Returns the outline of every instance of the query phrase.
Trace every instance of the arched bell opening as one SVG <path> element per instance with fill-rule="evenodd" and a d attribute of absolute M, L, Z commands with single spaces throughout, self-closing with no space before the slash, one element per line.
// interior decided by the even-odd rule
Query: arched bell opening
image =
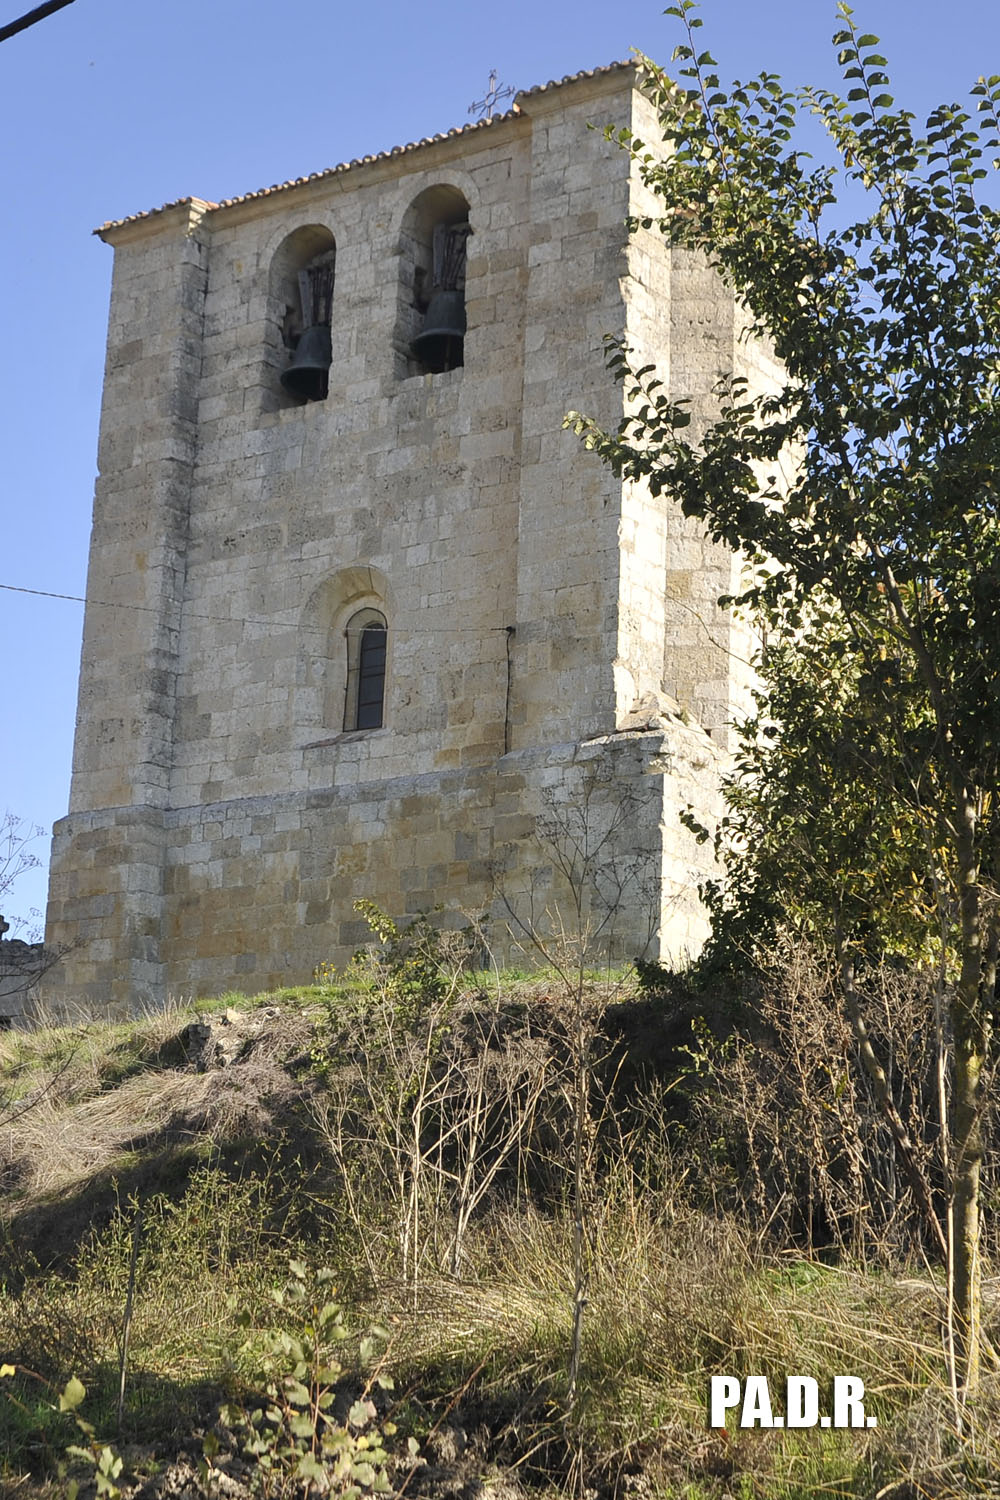
<path fill-rule="evenodd" d="M 471 233 L 468 202 L 457 188 L 439 184 L 423 191 L 411 204 L 403 220 L 400 236 L 400 265 L 398 311 L 395 343 L 399 376 L 441 372 L 463 365 L 466 328 L 465 289 L 468 239 Z"/>
<path fill-rule="evenodd" d="M 323 226 L 309 225 L 297 229 L 284 240 L 272 260 L 270 280 L 271 304 L 278 332 L 278 383 L 282 406 L 326 400 L 332 356 L 331 333 L 336 256 L 335 236 Z"/>

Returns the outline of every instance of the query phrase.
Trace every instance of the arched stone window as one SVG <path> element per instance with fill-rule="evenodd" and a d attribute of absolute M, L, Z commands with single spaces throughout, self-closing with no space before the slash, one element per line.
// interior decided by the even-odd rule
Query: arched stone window
<path fill-rule="evenodd" d="M 307 225 L 296 230 L 284 240 L 273 257 L 270 273 L 271 308 L 277 335 L 274 361 L 278 369 L 280 404 L 299 404 L 326 399 L 331 355 L 331 329 L 336 256 L 336 246 L 332 232 L 320 225 Z"/>
<path fill-rule="evenodd" d="M 384 713 L 387 652 L 387 621 L 381 612 L 368 608 L 358 612 L 349 620 L 345 632 L 347 644 L 347 685 L 344 730 L 360 730 L 382 728 Z"/>
<path fill-rule="evenodd" d="M 315 741 L 347 731 L 376 729 L 385 726 L 388 706 L 389 640 L 387 623 L 392 615 L 392 594 L 388 579 L 374 566 L 356 563 L 324 578 L 316 585 L 303 607 L 299 628 L 299 650 L 291 713 L 300 733 Z"/>
<path fill-rule="evenodd" d="M 461 366 L 464 361 L 464 337 L 466 329 L 465 294 L 467 243 L 471 233 L 468 202 L 457 188 L 442 184 L 425 189 L 411 204 L 401 226 L 398 312 L 395 336 L 397 374 L 403 377 L 423 373 L 438 373 Z"/>

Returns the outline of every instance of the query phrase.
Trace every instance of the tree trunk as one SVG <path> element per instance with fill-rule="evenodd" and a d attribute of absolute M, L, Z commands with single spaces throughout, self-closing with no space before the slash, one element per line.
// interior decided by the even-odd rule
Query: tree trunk
<path fill-rule="evenodd" d="M 964 1394 L 973 1394 L 979 1383 L 981 1344 L 980 1204 L 979 1199 L 980 1171 L 983 1154 L 982 1129 L 982 1072 L 988 1038 L 988 1008 L 982 1004 L 983 952 L 981 894 L 976 843 L 977 820 L 975 802 L 968 787 L 958 787 L 956 799 L 957 855 L 961 937 L 959 978 L 951 1007 L 955 1055 L 952 1201 L 953 1205 L 953 1301 L 958 1382 Z"/>
<path fill-rule="evenodd" d="M 954 1164 L 953 1188 L 954 1260 L 954 1306 L 956 1353 L 960 1382 L 965 1393 L 973 1393 L 978 1385 L 981 1348 L 981 1274 L 979 1250 L 980 1230 L 979 1184 L 983 1149 L 981 1119 L 981 1083 L 983 1052 L 974 1037 L 964 1036 L 955 1041 Z"/>

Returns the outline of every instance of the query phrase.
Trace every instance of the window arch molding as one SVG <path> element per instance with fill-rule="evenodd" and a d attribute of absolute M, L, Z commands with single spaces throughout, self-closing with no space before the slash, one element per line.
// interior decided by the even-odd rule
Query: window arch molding
<path fill-rule="evenodd" d="M 314 738 L 334 736 L 347 730 L 386 727 L 391 699 L 391 633 L 394 605 L 391 586 L 382 571 L 368 564 L 355 564 L 327 576 L 315 586 L 302 608 L 299 629 L 299 646 L 293 712 L 299 731 Z M 357 701 L 364 629 L 380 623 L 383 630 L 381 725 L 358 725 Z"/>
<path fill-rule="evenodd" d="M 455 167 L 443 167 L 432 172 L 426 170 L 401 179 L 397 183 L 395 199 L 388 217 L 387 233 L 395 254 L 400 251 L 400 238 L 414 204 L 426 194 L 443 189 L 463 200 L 475 220 L 481 202 L 480 190 L 471 175 Z"/>

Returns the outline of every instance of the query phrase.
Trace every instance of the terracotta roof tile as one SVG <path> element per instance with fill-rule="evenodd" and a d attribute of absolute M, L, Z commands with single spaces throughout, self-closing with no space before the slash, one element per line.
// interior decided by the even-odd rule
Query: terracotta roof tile
<path fill-rule="evenodd" d="M 632 59 L 617 61 L 589 70 L 582 70 L 570 75 L 564 75 L 561 79 L 549 81 L 518 92 L 517 99 L 529 97 L 579 81 L 609 74 L 620 70 L 635 69 L 639 66 L 638 62 Z"/>

